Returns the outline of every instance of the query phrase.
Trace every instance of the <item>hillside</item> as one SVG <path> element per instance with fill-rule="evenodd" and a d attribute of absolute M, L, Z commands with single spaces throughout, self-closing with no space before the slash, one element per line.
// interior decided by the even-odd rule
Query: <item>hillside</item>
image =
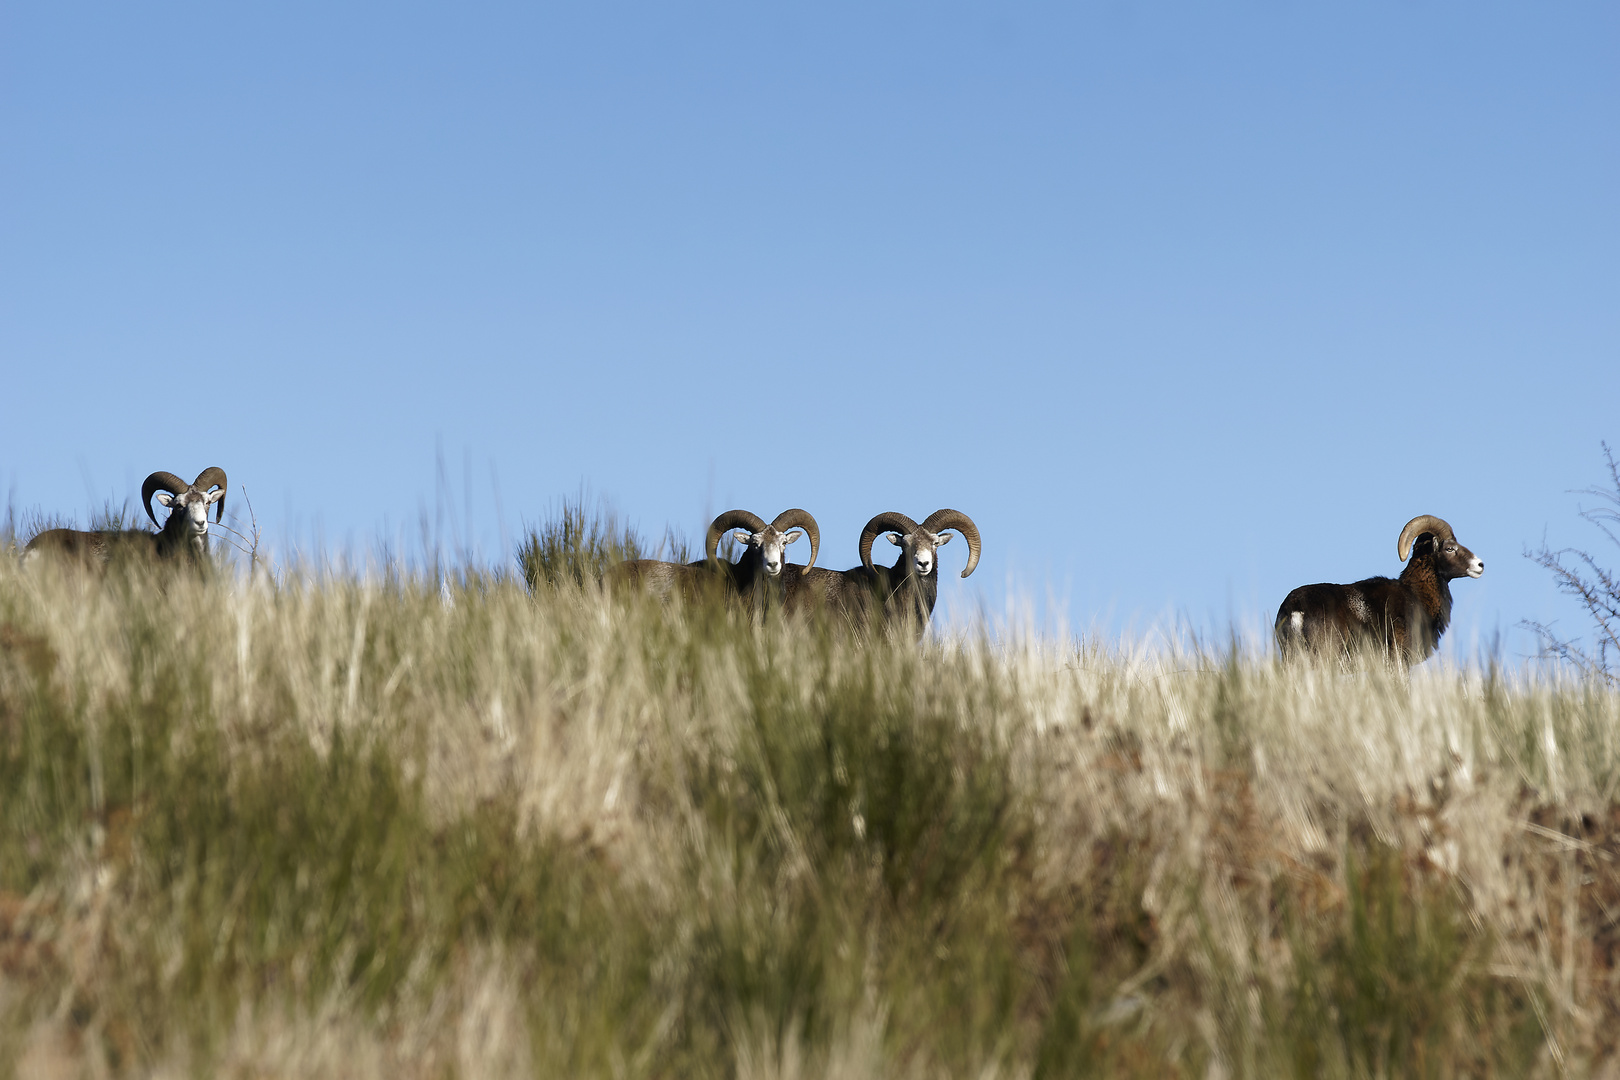
<path fill-rule="evenodd" d="M 1620 693 L 1546 672 L 1282 668 L 1274 660 L 984 636 L 914 645 L 701 607 L 667 609 L 603 597 L 589 586 L 472 579 L 440 588 L 408 577 L 289 573 L 280 580 L 87 581 L 22 570 L 5 554 L 0 573 L 0 1072 L 15 1075 L 473 1077 L 528 1074 L 651 1077 L 1583 1075 L 1614 1067 L 1619 1036 Z"/>

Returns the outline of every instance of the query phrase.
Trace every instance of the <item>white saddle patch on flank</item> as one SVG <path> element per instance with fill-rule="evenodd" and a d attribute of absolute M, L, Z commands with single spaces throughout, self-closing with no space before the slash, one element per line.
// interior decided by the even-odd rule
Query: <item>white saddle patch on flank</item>
<path fill-rule="evenodd" d="M 1303 612 L 1299 611 L 1294 611 L 1289 618 L 1289 624 L 1294 633 L 1302 635 L 1305 618 Z"/>
<path fill-rule="evenodd" d="M 1351 590 L 1348 594 L 1348 604 L 1352 613 L 1358 621 L 1365 623 L 1371 621 L 1371 613 L 1369 605 L 1359 591 Z"/>

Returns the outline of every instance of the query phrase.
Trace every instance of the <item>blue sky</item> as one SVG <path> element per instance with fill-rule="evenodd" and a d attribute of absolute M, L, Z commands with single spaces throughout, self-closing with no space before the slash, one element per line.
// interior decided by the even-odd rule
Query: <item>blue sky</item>
<path fill-rule="evenodd" d="M 944 600 L 957 616 L 1023 597 L 1078 629 L 1137 633 L 1175 619 L 1205 630 L 1266 622 L 1293 585 L 1398 572 L 1394 538 L 1410 516 L 1439 513 L 1488 564 L 1483 580 L 1459 582 L 1452 648 L 1461 655 L 1500 632 L 1504 653 L 1529 652 L 1521 618 L 1581 620 L 1522 553 L 1527 544 L 1593 543 L 1570 491 L 1602 480 L 1601 439 L 1620 445 L 1620 10 L 1606 4 L 1318 3 L 1251 0 L 1227 5 L 71 4 L 0 6 L 0 473 L 16 508 L 77 516 L 135 495 L 146 472 L 224 466 L 279 551 L 414 544 L 439 505 L 487 559 L 584 484 L 653 536 L 669 525 L 693 537 L 719 509 L 811 509 L 824 529 L 823 566 L 853 565 L 859 526 L 878 510 L 964 509 L 984 530 L 985 561 L 963 582 L 959 546 L 944 551 Z"/>

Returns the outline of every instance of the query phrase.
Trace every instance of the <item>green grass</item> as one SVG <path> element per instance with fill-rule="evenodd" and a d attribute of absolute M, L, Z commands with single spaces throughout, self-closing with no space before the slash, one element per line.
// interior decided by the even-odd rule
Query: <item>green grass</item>
<path fill-rule="evenodd" d="M 531 536 L 521 580 L 458 574 L 449 592 L 404 576 L 106 578 L 63 577 L 0 552 L 0 1074 L 440 1076 L 1515 1076 L 1596 1073 L 1616 1056 L 1620 889 L 1620 694 L 1553 674 L 1315 669 L 1232 655 L 1137 655 L 1045 642 L 867 640 L 825 623 L 756 622 L 722 606 L 661 607 L 595 592 L 594 569 L 639 548 L 632 534 L 575 512 Z"/>

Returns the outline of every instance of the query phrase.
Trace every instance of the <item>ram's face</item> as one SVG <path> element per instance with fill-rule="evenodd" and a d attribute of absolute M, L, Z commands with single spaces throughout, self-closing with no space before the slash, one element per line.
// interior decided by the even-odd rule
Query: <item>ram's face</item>
<path fill-rule="evenodd" d="M 1441 566 L 1443 575 L 1448 578 L 1466 577 L 1477 578 L 1483 575 L 1483 562 L 1468 549 L 1459 544 L 1454 538 L 1439 543 L 1437 551 L 1437 562 Z"/>
<path fill-rule="evenodd" d="M 758 550 L 764 572 L 771 577 L 779 576 L 786 564 L 786 548 L 804 535 L 801 530 L 795 529 L 782 533 L 771 526 L 758 533 L 738 532 L 734 535 L 738 542 L 749 548 Z"/>
<path fill-rule="evenodd" d="M 1414 555 L 1433 553 L 1437 571 L 1440 577 L 1447 580 L 1464 577 L 1477 578 L 1483 575 L 1483 562 L 1468 549 L 1452 538 L 1443 539 L 1431 533 L 1424 533 L 1418 538 L 1413 549 Z"/>
<path fill-rule="evenodd" d="M 887 536 L 891 543 L 902 548 L 908 569 L 919 577 L 927 577 L 936 570 L 938 548 L 949 541 L 951 533 L 938 534 L 919 528 L 909 534 L 891 533 Z"/>
<path fill-rule="evenodd" d="M 159 504 L 169 508 L 171 515 L 181 515 L 181 526 L 190 535 L 197 537 L 207 536 L 209 507 L 224 495 L 224 489 L 217 489 L 207 494 L 192 488 L 179 495 L 173 495 L 167 492 L 158 492 L 155 497 Z"/>

